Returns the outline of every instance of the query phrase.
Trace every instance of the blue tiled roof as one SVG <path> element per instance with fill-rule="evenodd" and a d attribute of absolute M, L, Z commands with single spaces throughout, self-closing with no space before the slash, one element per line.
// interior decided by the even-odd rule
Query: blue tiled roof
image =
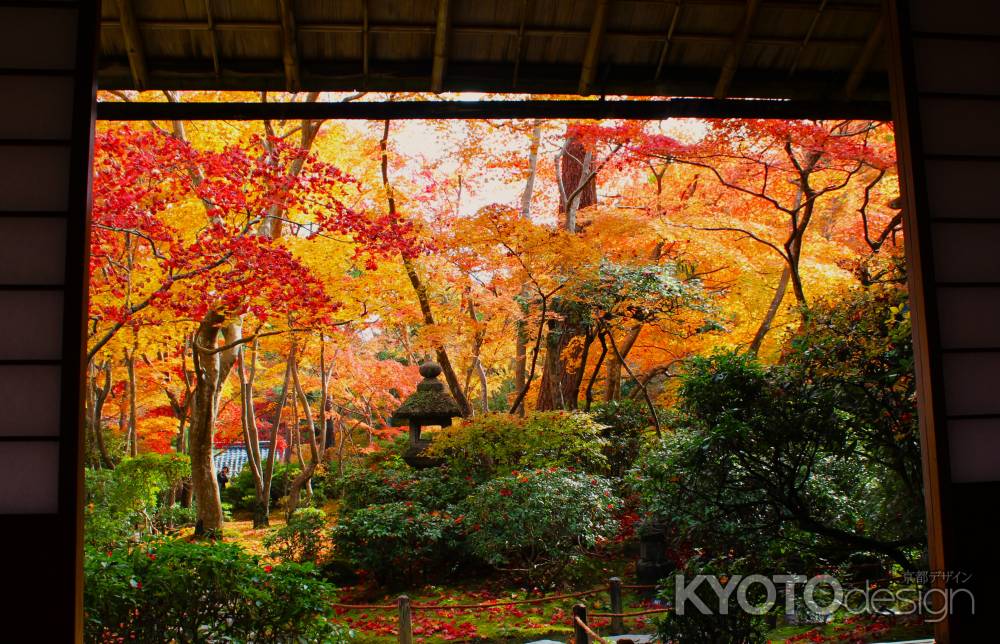
<path fill-rule="evenodd" d="M 230 471 L 229 473 L 230 477 L 236 476 L 247 464 L 249 457 L 246 446 L 242 444 L 228 446 L 217 451 L 213 458 L 216 471 L 221 471 L 223 467 L 229 467 Z M 261 460 L 266 459 L 269 451 L 269 446 L 267 441 L 261 441 Z"/>

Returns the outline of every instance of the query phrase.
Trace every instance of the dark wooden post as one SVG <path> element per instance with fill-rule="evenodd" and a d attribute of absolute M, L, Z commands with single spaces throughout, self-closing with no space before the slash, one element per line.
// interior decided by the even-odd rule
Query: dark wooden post
<path fill-rule="evenodd" d="M 580 623 L 578 623 L 576 618 L 579 618 L 580 622 L 587 623 L 587 608 L 585 604 L 579 603 L 573 607 L 572 612 L 574 619 L 573 621 L 575 644 L 590 644 L 590 636 Z"/>
<path fill-rule="evenodd" d="M 609 581 L 609 591 L 611 606 L 611 613 L 623 614 L 622 584 L 621 578 L 616 577 L 612 577 Z M 616 616 L 611 618 L 610 628 L 612 635 L 619 635 L 625 633 L 624 620 L 622 616 Z"/>
<path fill-rule="evenodd" d="M 400 644 L 413 644 L 412 632 L 411 609 L 409 596 L 401 595 L 398 599 L 398 640 Z"/>

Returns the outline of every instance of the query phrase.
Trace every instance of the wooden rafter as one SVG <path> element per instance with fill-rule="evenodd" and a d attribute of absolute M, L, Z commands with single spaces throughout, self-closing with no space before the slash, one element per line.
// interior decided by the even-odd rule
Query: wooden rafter
<path fill-rule="evenodd" d="M 590 29 L 581 29 L 535 26 L 525 26 L 522 33 L 519 27 L 463 24 L 459 25 L 452 24 L 449 28 L 450 34 L 469 36 L 505 36 L 546 37 L 589 38 Z M 358 34 L 364 32 L 364 26 L 357 23 L 313 22 L 305 23 L 298 22 L 295 29 L 301 33 L 334 34 Z M 139 29 L 154 31 L 206 31 L 210 28 L 206 22 L 194 20 L 143 20 L 138 23 Z M 219 32 L 248 32 L 261 31 L 280 32 L 281 25 L 274 22 L 252 21 L 226 21 L 214 20 L 214 29 Z M 387 24 L 369 25 L 369 34 L 435 34 L 436 24 L 392 23 Z M 732 35 L 702 32 L 679 33 L 675 31 L 672 43 L 724 44 L 732 42 Z M 662 42 L 665 36 L 661 30 L 641 31 L 606 31 L 603 37 L 629 40 Z M 800 47 L 802 38 L 782 36 L 755 36 L 748 39 L 748 43 L 779 47 Z M 856 38 L 840 37 L 827 37 L 810 39 L 815 46 L 829 47 L 856 48 L 865 41 Z M 121 25 L 117 21 L 103 20 L 102 28 L 118 29 Z"/>
<path fill-rule="evenodd" d="M 744 50 L 749 39 L 760 3 L 760 0 L 747 0 L 743 18 L 733 40 L 724 62 L 713 94 L 716 99 L 725 98 L 728 94 L 731 83 L 737 69 Z"/>
<path fill-rule="evenodd" d="M 525 32 L 527 18 L 531 5 L 530 0 L 522 0 L 520 21 L 516 37 L 513 57 L 514 59 L 514 66 L 511 85 L 512 89 L 516 88 L 518 84 Z"/>
<path fill-rule="evenodd" d="M 792 77 L 797 70 L 802 55 L 805 49 L 808 45 L 812 37 L 822 15 L 828 3 L 828 0 L 820 0 L 819 5 L 805 36 L 794 57 L 793 62 L 789 69 L 789 77 Z"/>
<path fill-rule="evenodd" d="M 449 0 L 438 0 L 437 5 L 434 47 L 431 86 L 431 91 L 437 93 L 442 91 L 445 72 L 447 64 L 449 33 Z"/>
<path fill-rule="evenodd" d="M 855 63 L 845 84 L 844 91 L 844 96 L 849 100 L 853 98 L 864 77 L 866 72 L 883 41 L 885 26 L 885 19 L 883 14 L 873 29 L 870 33 L 859 57 Z"/>
<path fill-rule="evenodd" d="M 283 47 L 283 62 L 285 71 L 287 90 L 294 93 L 301 88 L 301 82 L 297 42 L 297 35 L 293 7 L 293 0 L 278 0 L 280 13 Z"/>
<path fill-rule="evenodd" d="M 679 18 L 681 10 L 682 0 L 675 0 L 673 6 L 669 23 L 662 45 L 656 69 L 653 80 L 656 81 L 660 79 L 663 68 L 666 62 Z"/>
<path fill-rule="evenodd" d="M 370 58 L 370 49 L 371 41 L 370 37 L 369 10 L 368 0 L 362 0 L 362 21 L 361 38 L 362 60 L 363 89 L 367 89 L 368 85 Z"/>
<path fill-rule="evenodd" d="M 581 71 L 578 90 L 579 95 L 586 95 L 590 94 L 596 74 L 601 48 L 605 33 L 608 9 L 610 0 L 597 0 L 594 14 L 589 33 Z"/>
<path fill-rule="evenodd" d="M 211 8 L 211 0 L 205 0 L 204 4 L 205 8 L 206 18 L 209 31 L 209 44 L 213 65 L 214 74 L 218 77 L 221 72 L 221 67 L 218 49 L 217 34 L 214 25 L 214 20 Z"/>
<path fill-rule="evenodd" d="M 122 31 L 134 86 L 136 90 L 142 90 L 148 87 L 148 77 L 144 51 L 140 34 L 139 26 L 134 13 L 131 0 L 117 0 L 120 24 Z"/>

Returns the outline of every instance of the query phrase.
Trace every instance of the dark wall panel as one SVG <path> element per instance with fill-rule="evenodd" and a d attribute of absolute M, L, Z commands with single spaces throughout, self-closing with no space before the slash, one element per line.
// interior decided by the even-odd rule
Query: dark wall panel
<path fill-rule="evenodd" d="M 6 403 L 0 419 L 0 551 L 6 553 L 3 578 L 6 585 L 0 608 L 0 642 L 73 642 L 82 640 L 81 584 L 81 361 L 94 92 L 94 47 L 99 3 L 83 1 L 0 3 L 0 173 L 0 339 L 0 393 Z"/>
<path fill-rule="evenodd" d="M 927 215 L 935 220 L 952 219 L 995 219 L 1000 221 L 1000 199 L 995 192 L 995 188 L 1000 188 L 1000 159 L 995 160 L 927 159 L 924 164 L 926 175 L 926 187 L 929 210 Z"/>
<path fill-rule="evenodd" d="M 927 491 L 932 569 L 972 573 L 968 586 L 976 596 L 976 616 L 965 609 L 954 614 L 938 632 L 939 643 L 997 641 L 988 607 L 1000 602 L 1000 590 L 993 581 L 1000 572 L 1000 555 L 983 522 L 1000 510 L 1000 232 L 1000 41 L 1000 3 L 989 0 L 891 0 L 890 50 L 893 57 L 893 97 L 905 200 L 915 336 L 919 368 L 922 435 L 927 459 Z"/>
<path fill-rule="evenodd" d="M 944 33 L 964 36 L 969 35 L 1000 35 L 1000 3 L 990 0 L 912 0 L 908 5 L 908 22 L 915 33 Z"/>

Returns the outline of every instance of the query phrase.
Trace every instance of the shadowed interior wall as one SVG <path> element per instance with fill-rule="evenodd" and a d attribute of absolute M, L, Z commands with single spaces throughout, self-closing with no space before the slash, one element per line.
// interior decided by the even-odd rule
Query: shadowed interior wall
<path fill-rule="evenodd" d="M 0 392 L 4 393 L 0 425 L 0 542 L 4 587 L 2 641 L 70 642 L 79 637 L 81 448 L 80 421 L 81 361 L 89 168 L 93 114 L 93 64 L 98 2 L 0 2 L 0 212 Z M 996 641 L 990 607 L 997 602 L 998 549 L 990 525 L 1000 499 L 1000 212 L 996 195 L 1000 177 L 1000 3 L 984 0 L 901 0 L 891 6 L 892 52 L 899 57 L 894 86 L 909 218 L 908 242 L 914 258 L 914 317 L 918 335 L 922 403 L 929 462 L 935 565 L 972 572 L 980 620 L 955 620 L 952 642 Z"/>
<path fill-rule="evenodd" d="M 951 625 L 951 642 L 996 641 L 996 632 L 990 609 L 1000 599 L 995 578 L 1000 566 L 994 531 L 988 527 L 1000 507 L 1000 201 L 996 195 L 1000 184 L 1000 3 L 972 0 L 891 2 L 898 21 L 891 31 L 890 49 L 899 59 L 894 75 L 894 106 L 909 222 L 908 237 L 918 359 L 925 455 L 930 459 L 928 499 L 933 522 L 931 530 L 932 569 L 972 574 L 968 586 L 975 595 L 977 616 L 971 616 L 965 603 Z"/>
<path fill-rule="evenodd" d="M 0 642 L 70 642 L 80 637 L 81 497 L 80 437 L 83 309 L 86 280 L 86 232 L 93 119 L 95 38 L 98 2 L 0 3 L 0 177 L 0 391 L 4 395 L 0 417 L 0 550 L 3 554 L 4 601 L 0 605 Z"/>

